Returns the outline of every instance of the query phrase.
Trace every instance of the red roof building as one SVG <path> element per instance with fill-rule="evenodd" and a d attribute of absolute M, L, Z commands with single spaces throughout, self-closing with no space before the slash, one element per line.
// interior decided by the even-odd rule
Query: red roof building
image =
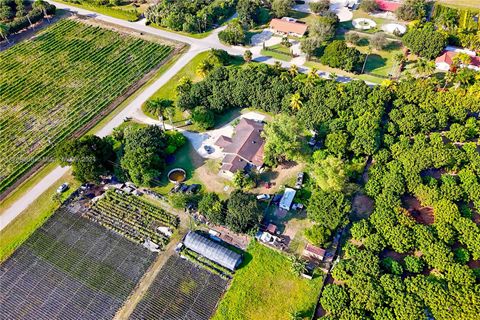
<path fill-rule="evenodd" d="M 454 63 L 453 59 L 458 53 L 459 52 L 449 51 L 444 51 L 443 54 L 435 59 L 435 62 L 437 69 L 441 70 L 446 71 L 450 70 L 450 68 Z M 476 56 L 472 56 L 469 65 L 465 67 L 479 71 L 480 69 L 480 57 Z"/>
<path fill-rule="evenodd" d="M 391 12 L 395 12 L 401 5 L 401 3 L 400 2 L 381 0 L 376 0 L 376 2 L 380 10 L 385 11 Z"/>
<path fill-rule="evenodd" d="M 294 19 L 285 18 L 279 19 L 273 18 L 270 23 L 270 28 L 274 30 L 275 32 L 290 35 L 302 36 L 306 33 L 307 29 L 307 25 L 304 23 L 299 22 Z"/>
<path fill-rule="evenodd" d="M 326 251 L 326 250 L 319 247 L 317 247 L 307 243 L 303 251 L 303 256 L 304 256 L 308 258 L 312 258 L 317 260 L 322 261 L 325 255 Z"/>

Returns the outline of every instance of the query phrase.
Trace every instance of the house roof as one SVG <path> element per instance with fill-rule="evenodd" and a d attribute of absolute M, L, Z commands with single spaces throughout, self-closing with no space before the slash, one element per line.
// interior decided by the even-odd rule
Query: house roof
<path fill-rule="evenodd" d="M 307 243 L 304 249 L 305 252 L 317 255 L 323 257 L 325 256 L 326 250 L 319 247 L 317 247 Z"/>
<path fill-rule="evenodd" d="M 445 64 L 452 65 L 453 63 L 453 57 L 457 55 L 458 53 L 459 52 L 449 51 L 444 51 L 443 54 L 435 59 L 435 63 L 447 63 Z M 478 66 L 476 67 L 480 66 L 480 57 L 474 56 L 475 57 L 471 57 L 471 61 L 469 65 Z"/>
<path fill-rule="evenodd" d="M 242 256 L 239 254 L 225 247 L 220 244 L 209 239 L 195 232 L 189 231 L 184 240 L 184 245 L 188 248 L 194 251 L 208 259 L 219 264 L 220 265 L 233 271 L 242 261 Z"/>
<path fill-rule="evenodd" d="M 291 205 L 293 202 L 296 192 L 297 191 L 291 188 L 285 188 L 285 190 L 280 202 L 279 206 L 284 209 L 286 210 L 290 210 Z"/>
<path fill-rule="evenodd" d="M 388 11 L 393 12 L 397 10 L 401 5 L 401 3 L 392 1 L 380 0 L 376 0 L 376 4 L 377 3 L 380 10 L 384 11 Z"/>
<path fill-rule="evenodd" d="M 290 21 L 283 19 L 276 19 L 276 18 L 271 20 L 270 24 L 270 28 L 271 28 L 277 31 L 287 33 L 293 33 L 301 35 L 305 34 L 307 30 L 307 26 L 306 24 L 295 21 Z"/>
<path fill-rule="evenodd" d="M 221 170 L 229 171 L 234 173 L 235 172 L 239 170 L 243 170 L 248 163 L 247 161 L 236 155 L 231 154 L 227 154 L 224 158 L 222 162 Z"/>
<path fill-rule="evenodd" d="M 275 233 L 277 230 L 277 226 L 274 224 L 270 224 L 272 223 L 268 224 L 267 229 L 266 227 L 266 231 L 272 234 L 276 234 Z"/>
<path fill-rule="evenodd" d="M 223 135 L 218 138 L 218 139 L 215 143 L 215 145 L 220 146 L 218 147 L 224 148 L 230 144 L 232 143 L 232 139 L 229 137 L 223 136 Z"/>
<path fill-rule="evenodd" d="M 243 169 L 248 162 L 250 162 L 257 166 L 263 165 L 264 147 L 264 140 L 261 136 L 261 132 L 263 131 L 263 123 L 250 119 L 242 118 L 236 127 L 234 136 L 230 138 L 222 136 L 214 143 L 219 147 L 223 148 L 223 152 L 227 154 L 222 162 L 222 169 L 234 172 L 239 169 Z"/>

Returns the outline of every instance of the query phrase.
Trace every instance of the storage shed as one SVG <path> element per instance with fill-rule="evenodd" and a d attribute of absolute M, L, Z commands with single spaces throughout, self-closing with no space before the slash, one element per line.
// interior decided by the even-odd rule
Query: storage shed
<path fill-rule="evenodd" d="M 216 242 L 205 237 L 198 233 L 191 231 L 189 231 L 184 240 L 184 245 L 189 249 L 222 266 L 232 271 L 236 269 L 240 264 L 242 260 L 242 256 L 239 254 L 227 248 Z"/>

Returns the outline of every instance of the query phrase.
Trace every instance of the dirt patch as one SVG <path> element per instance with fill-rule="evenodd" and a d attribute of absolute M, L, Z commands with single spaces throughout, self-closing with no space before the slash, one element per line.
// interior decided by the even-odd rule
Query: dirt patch
<path fill-rule="evenodd" d="M 480 267 L 480 260 L 473 260 L 471 261 L 467 264 L 469 268 L 474 269 L 479 269 Z"/>
<path fill-rule="evenodd" d="M 222 194 L 230 194 L 233 188 L 229 187 L 227 191 L 224 190 L 225 186 L 230 184 L 230 181 L 218 175 L 220 163 L 218 160 L 207 160 L 204 164 L 196 169 L 194 174 L 194 178 L 203 184 L 206 190 L 210 192 L 214 192 Z"/>
<path fill-rule="evenodd" d="M 268 169 L 260 174 L 258 178 L 259 182 L 257 187 L 251 190 L 254 193 L 265 194 L 272 194 L 278 191 L 281 187 L 285 185 L 294 184 L 298 173 L 304 169 L 304 164 L 300 164 L 295 162 L 286 162 L 274 168 Z"/>
<path fill-rule="evenodd" d="M 418 223 L 426 225 L 430 225 L 434 223 L 434 212 L 432 207 L 422 206 L 419 200 L 412 196 L 409 195 L 402 198 L 402 202 L 404 206 L 408 211 L 409 213 L 416 221 Z"/>
<path fill-rule="evenodd" d="M 363 194 L 356 194 L 353 199 L 352 204 L 352 213 L 353 217 L 351 217 L 355 220 L 358 220 L 366 218 L 368 218 L 373 211 L 374 209 L 374 201 L 369 197 Z"/>
<path fill-rule="evenodd" d="M 216 226 L 212 228 L 210 228 L 220 233 L 219 238 L 230 244 L 243 250 L 247 250 L 246 249 L 250 241 L 250 239 L 247 235 L 239 234 L 235 233 L 228 229 L 222 226 Z"/>
<path fill-rule="evenodd" d="M 403 260 L 408 254 L 404 253 L 400 253 L 390 250 L 385 250 L 381 255 L 382 258 L 386 258 L 388 257 L 398 262 L 402 262 Z"/>

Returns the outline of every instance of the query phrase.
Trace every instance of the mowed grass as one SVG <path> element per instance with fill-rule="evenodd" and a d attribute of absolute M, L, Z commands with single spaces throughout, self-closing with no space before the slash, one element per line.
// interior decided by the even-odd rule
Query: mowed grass
<path fill-rule="evenodd" d="M 69 183 L 70 187 L 65 193 L 63 193 L 60 200 L 63 201 L 68 198 L 69 195 L 79 187 L 80 183 L 76 181 L 69 171 L 60 179 L 49 188 L 38 198 L 31 204 L 15 219 L 3 229 L 0 232 L 0 262 L 8 258 L 23 242 L 29 238 L 31 234 L 45 222 L 60 206 L 59 201 L 53 198 L 59 185 L 65 182 Z M 7 205 L 5 205 L 5 209 L 7 209 Z M 5 203 L 2 203 L 3 208 Z"/>
<path fill-rule="evenodd" d="M 79 1 L 76 3 L 68 1 L 56 0 L 57 2 L 65 4 L 71 6 L 81 8 L 92 11 L 119 19 L 130 21 L 137 21 L 142 13 L 145 9 L 141 8 L 139 10 L 131 5 L 115 6 L 100 5 L 83 1 Z"/>
<path fill-rule="evenodd" d="M 247 250 L 244 263 L 236 273 L 229 289 L 220 303 L 213 320 L 238 320 L 242 319 L 261 320 L 267 319 L 288 320 L 292 312 L 297 312 L 303 317 L 310 319 L 314 312 L 318 295 L 322 284 L 322 277 L 318 276 L 311 280 L 299 277 L 293 274 L 290 269 L 290 262 L 287 256 L 264 246 L 252 240 Z"/>
<path fill-rule="evenodd" d="M 266 56 L 270 56 L 276 59 L 289 62 L 292 58 L 290 51 L 290 48 L 288 48 L 281 44 L 277 44 L 272 46 L 271 46 L 261 50 L 261 54 Z"/>
<path fill-rule="evenodd" d="M 172 47 L 121 34 L 99 27 L 95 27 L 69 19 L 54 24 L 32 40 L 26 41 L 0 53 L 0 101 L 2 117 L 0 121 L 2 132 L 0 139 L 0 193 L 40 160 L 50 160 L 51 153 L 57 144 L 80 129 L 95 117 L 104 116 L 105 109 L 125 97 L 130 87 L 170 55 Z"/>

